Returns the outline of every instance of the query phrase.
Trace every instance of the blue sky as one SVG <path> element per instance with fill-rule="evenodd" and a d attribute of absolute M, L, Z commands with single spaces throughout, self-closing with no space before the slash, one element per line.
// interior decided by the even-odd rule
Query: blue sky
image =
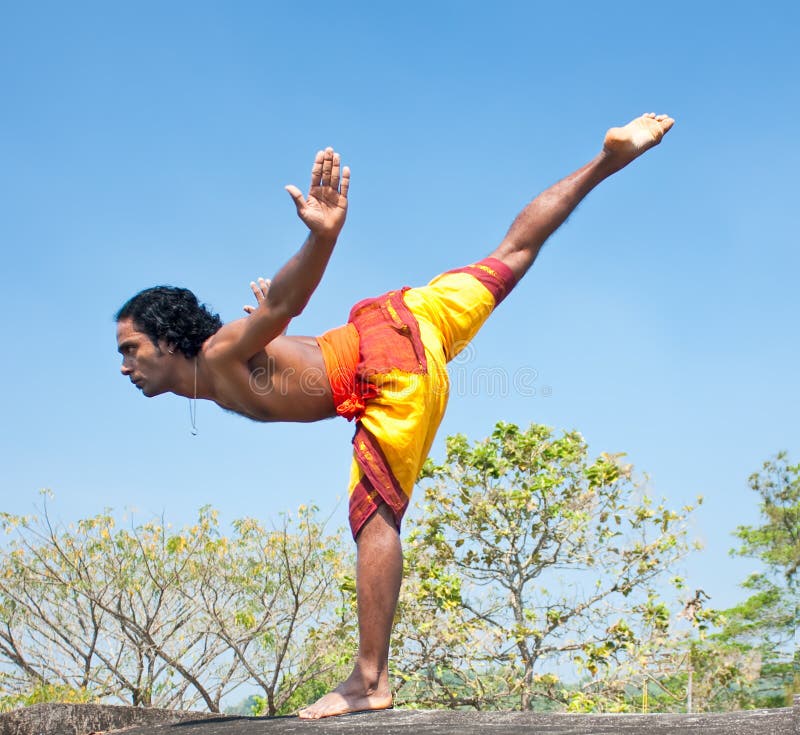
<path fill-rule="evenodd" d="M 217 507 L 225 523 L 247 514 L 266 520 L 311 500 L 343 526 L 352 426 L 340 420 L 313 425 L 258 425 L 203 403 L 198 409 L 199 436 L 190 436 L 187 400 L 169 396 L 147 401 L 120 376 L 111 315 L 131 293 L 157 282 L 188 286 L 229 320 L 240 316 L 251 278 L 272 275 L 305 238 L 283 184 L 305 185 L 315 150 L 333 144 L 353 170 L 349 219 L 323 283 L 291 332 L 314 335 L 343 322 L 353 302 L 475 260 L 492 250 L 517 212 L 531 197 L 596 154 L 606 129 L 646 111 L 669 112 L 678 122 L 662 146 L 593 193 L 546 247 L 532 271 L 488 323 L 465 358 L 455 366 L 467 385 L 453 394 L 433 455 L 441 458 L 444 436 L 458 431 L 479 439 L 499 420 L 579 429 L 595 451 L 625 452 L 655 492 L 677 507 L 705 495 L 691 531 L 707 548 L 685 562 L 685 572 L 719 607 L 734 603 L 751 563 L 726 557 L 734 527 L 758 519 L 745 478 L 779 449 L 800 456 L 798 366 L 797 130 L 800 66 L 794 47 L 800 12 L 794 2 L 633 4 L 508 2 L 488 3 L 33 3 L 0 5 L 0 162 L 0 241 L 2 261 L 0 373 L 5 390 L 0 431 L 2 511 L 34 511 L 40 487 L 52 488 L 51 515 L 65 522 L 110 508 L 187 524 L 204 503 Z M 471 377 L 500 369 L 534 377 L 535 394 L 469 389 Z"/>

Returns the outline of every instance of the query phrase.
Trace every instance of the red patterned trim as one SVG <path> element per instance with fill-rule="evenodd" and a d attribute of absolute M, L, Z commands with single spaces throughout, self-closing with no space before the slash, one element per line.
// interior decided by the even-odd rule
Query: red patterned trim
<path fill-rule="evenodd" d="M 350 494 L 349 519 L 354 540 L 363 526 L 377 510 L 381 501 L 386 503 L 392 512 L 398 531 L 407 508 L 409 500 L 397 481 L 385 456 L 374 436 L 359 422 L 353 441 L 355 457 L 364 475 L 362 479 Z"/>
<path fill-rule="evenodd" d="M 510 268 L 503 262 L 495 258 L 487 257 L 477 263 L 450 271 L 447 273 L 467 273 L 473 276 L 478 280 L 492 293 L 496 306 L 500 304 L 516 284 L 516 279 Z"/>
<path fill-rule="evenodd" d="M 368 478 L 364 476 L 350 494 L 349 507 L 349 520 L 352 536 L 356 540 L 362 528 L 377 511 L 381 503 L 383 502 L 379 494 L 373 487 Z M 400 527 L 396 520 L 395 521 L 399 533 Z"/>

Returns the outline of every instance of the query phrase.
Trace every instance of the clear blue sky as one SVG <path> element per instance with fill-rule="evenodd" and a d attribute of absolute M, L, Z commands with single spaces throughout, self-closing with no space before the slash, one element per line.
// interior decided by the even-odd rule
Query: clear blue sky
<path fill-rule="evenodd" d="M 224 523 L 247 514 L 269 520 L 312 500 L 343 526 L 352 426 L 341 420 L 312 425 L 258 425 L 203 403 L 198 408 L 199 437 L 190 436 L 187 402 L 171 396 L 146 401 L 119 373 L 112 314 L 131 293 L 157 282 L 188 286 L 229 320 L 240 316 L 252 277 L 272 274 L 305 238 L 283 184 L 305 185 L 316 148 L 334 144 L 353 169 L 350 217 L 324 281 L 292 332 L 314 335 L 343 322 L 355 300 L 406 284 L 414 285 L 489 253 L 526 200 L 594 155 L 606 129 L 646 111 L 669 112 L 678 122 L 662 146 L 595 192 L 552 239 L 527 278 L 494 316 L 457 369 L 468 384 L 456 389 L 433 453 L 439 457 L 448 432 L 483 438 L 497 420 L 580 429 L 595 453 L 624 451 L 653 489 L 676 507 L 705 495 L 692 531 L 707 547 L 685 563 L 687 575 L 722 607 L 742 596 L 735 586 L 751 569 L 749 562 L 726 558 L 734 526 L 756 521 L 755 500 L 745 478 L 780 448 L 800 459 L 798 364 L 798 91 L 798 3 L 548 3 L 538 2 L 272 3 L 260 2 L 10 3 L 0 5 L 0 206 L 3 420 L 0 425 L 2 511 L 29 512 L 39 503 L 38 488 L 53 488 L 52 515 L 65 522 L 111 508 L 135 508 L 141 520 L 163 513 L 174 525 L 189 522 L 203 503 L 219 508 Z M 470 376 L 498 369 L 531 376 L 536 395 L 469 389 Z"/>

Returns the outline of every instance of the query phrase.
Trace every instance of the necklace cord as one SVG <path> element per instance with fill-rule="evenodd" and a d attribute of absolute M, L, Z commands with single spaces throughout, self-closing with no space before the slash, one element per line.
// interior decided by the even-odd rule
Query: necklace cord
<path fill-rule="evenodd" d="M 195 357 L 194 364 L 194 394 L 193 398 L 189 400 L 189 410 L 191 429 L 191 434 L 195 437 L 198 433 L 196 422 L 197 398 L 197 357 Z"/>

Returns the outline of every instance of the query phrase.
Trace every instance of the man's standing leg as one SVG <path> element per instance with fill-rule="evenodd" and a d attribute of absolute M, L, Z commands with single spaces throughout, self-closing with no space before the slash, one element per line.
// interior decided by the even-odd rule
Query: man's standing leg
<path fill-rule="evenodd" d="M 356 711 L 384 709 L 390 707 L 392 702 L 388 676 L 388 660 L 390 636 L 401 584 L 403 561 L 399 534 L 388 506 L 384 502 L 361 530 L 357 539 L 357 569 L 356 573 L 359 635 L 359 649 L 354 669 L 350 676 L 333 691 L 299 713 L 300 717 L 314 719 Z"/>
<path fill-rule="evenodd" d="M 363 528 L 358 537 L 357 591 L 360 642 L 358 657 L 352 674 L 337 688 L 300 713 L 301 717 L 315 719 L 355 711 L 387 708 L 392 701 L 388 683 L 388 656 L 391 628 L 398 598 L 402 571 L 402 554 L 399 536 L 388 508 L 384 503 Z M 563 223 L 587 194 L 607 177 L 620 170 L 651 147 L 658 144 L 674 122 L 669 116 L 649 113 L 620 128 L 613 128 L 607 132 L 601 153 L 589 163 L 538 195 L 515 219 L 502 242 L 491 255 L 506 264 L 518 281 L 527 272 L 547 238 Z"/>

